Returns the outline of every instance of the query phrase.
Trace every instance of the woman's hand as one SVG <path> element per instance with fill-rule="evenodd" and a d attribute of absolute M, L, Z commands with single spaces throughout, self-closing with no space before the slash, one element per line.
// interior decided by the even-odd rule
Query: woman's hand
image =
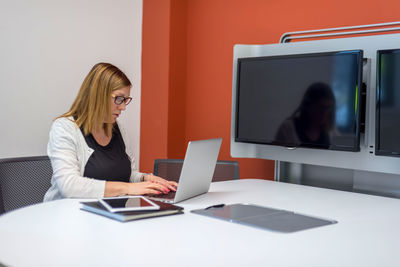
<path fill-rule="evenodd" d="M 178 185 L 175 181 L 169 181 L 162 178 L 154 175 L 152 174 L 145 174 L 144 176 L 144 180 L 163 185 L 165 187 L 169 190 L 168 191 L 167 194 L 170 190 L 175 191 Z"/>
<path fill-rule="evenodd" d="M 106 181 L 104 197 L 111 197 L 125 195 L 135 195 L 154 194 L 167 193 L 171 190 L 169 188 L 160 183 L 150 181 L 131 183 L 122 182 Z"/>
<path fill-rule="evenodd" d="M 163 184 L 150 181 L 146 181 L 144 182 L 130 183 L 126 184 L 128 185 L 127 189 L 128 189 L 127 195 L 138 195 L 153 194 L 168 193 L 170 190 L 165 186 Z"/>

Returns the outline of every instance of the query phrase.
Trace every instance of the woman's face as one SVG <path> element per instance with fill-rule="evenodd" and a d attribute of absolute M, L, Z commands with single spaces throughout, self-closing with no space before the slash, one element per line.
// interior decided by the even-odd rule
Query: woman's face
<path fill-rule="evenodd" d="M 309 110 L 309 118 L 311 122 L 315 125 L 325 125 L 330 122 L 331 118 L 332 118 L 332 114 L 334 111 L 334 103 L 332 100 L 326 99 L 321 99 L 317 102 L 312 104 L 312 105 Z"/>
<path fill-rule="evenodd" d="M 115 95 L 111 97 L 111 117 L 104 122 L 109 123 L 115 123 L 117 118 L 120 116 L 121 112 L 125 110 L 126 109 L 126 105 L 125 102 L 120 103 L 122 104 L 117 105 L 115 102 L 115 97 L 121 96 L 124 97 L 129 97 L 130 93 L 130 88 L 129 86 L 113 91 L 112 94 Z"/>

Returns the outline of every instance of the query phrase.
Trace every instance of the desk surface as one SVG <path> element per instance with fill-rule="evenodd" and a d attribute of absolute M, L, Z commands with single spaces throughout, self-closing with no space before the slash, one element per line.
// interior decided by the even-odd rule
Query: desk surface
<path fill-rule="evenodd" d="M 178 203 L 186 209 L 184 215 L 148 219 L 122 223 L 94 214 L 79 210 L 79 200 L 65 199 L 32 206 L 10 212 L 0 217 L 0 263 L 12 266 L 180 266 L 372 266 L 397 266 L 400 261 L 400 200 L 389 198 L 261 180 L 251 179 L 212 183 L 209 193 Z M 231 204 L 236 203 L 248 203 L 289 210 L 311 215 L 337 220 L 338 224 L 287 234 L 268 231 L 227 222 L 190 213 L 192 209 L 202 208 L 219 203 Z"/>

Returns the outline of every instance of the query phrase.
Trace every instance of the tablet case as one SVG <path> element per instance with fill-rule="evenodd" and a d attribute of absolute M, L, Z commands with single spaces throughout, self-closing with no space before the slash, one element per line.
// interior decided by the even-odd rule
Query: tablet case
<path fill-rule="evenodd" d="M 295 232 L 308 229 L 337 223 L 337 221 L 310 216 L 289 211 L 276 209 L 248 204 L 233 204 L 231 205 L 217 205 L 214 207 L 203 209 L 192 210 L 193 213 L 224 220 L 235 223 L 242 224 L 268 230 L 287 233 Z"/>

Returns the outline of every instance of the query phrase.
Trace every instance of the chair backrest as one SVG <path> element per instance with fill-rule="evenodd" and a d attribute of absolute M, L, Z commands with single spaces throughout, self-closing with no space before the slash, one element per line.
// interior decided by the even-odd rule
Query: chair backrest
<path fill-rule="evenodd" d="M 164 178 L 168 180 L 177 181 L 179 180 L 180 175 L 183 163 L 183 159 L 156 159 L 154 162 L 153 174 Z M 239 166 L 238 162 L 234 161 L 217 161 L 216 167 L 214 173 L 212 181 L 214 182 L 219 181 L 231 180 L 235 179 L 239 179 Z"/>
<path fill-rule="evenodd" d="M 0 214 L 12 210 L 29 205 L 42 202 L 44 195 L 50 186 L 51 184 L 52 169 L 50 161 L 47 156 L 41 156 L 37 157 L 26 157 L 16 158 L 0 159 Z"/>

